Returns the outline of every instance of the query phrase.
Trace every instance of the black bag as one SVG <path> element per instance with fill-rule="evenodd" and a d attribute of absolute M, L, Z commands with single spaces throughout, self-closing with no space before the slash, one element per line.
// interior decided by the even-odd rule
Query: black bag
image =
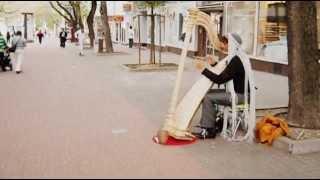
<path fill-rule="evenodd" d="M 13 54 L 16 50 L 16 45 L 11 45 L 13 46 L 8 49 L 10 53 L 11 51 Z"/>

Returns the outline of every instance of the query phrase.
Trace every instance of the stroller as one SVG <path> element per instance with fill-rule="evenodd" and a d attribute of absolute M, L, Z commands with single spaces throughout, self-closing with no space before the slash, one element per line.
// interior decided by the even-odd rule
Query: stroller
<path fill-rule="evenodd" d="M 10 53 L 9 49 L 6 49 L 4 53 L 4 55 L 3 60 L 0 62 L 1 68 L 3 71 L 6 71 L 8 66 L 9 69 L 10 67 L 10 71 L 14 70 L 13 69 L 13 66 L 11 62 Z"/>

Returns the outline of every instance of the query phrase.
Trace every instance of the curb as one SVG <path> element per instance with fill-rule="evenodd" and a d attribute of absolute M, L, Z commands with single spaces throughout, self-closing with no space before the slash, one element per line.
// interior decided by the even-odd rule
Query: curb
<path fill-rule="evenodd" d="M 278 149 L 283 150 L 292 154 L 305 154 L 309 153 L 320 152 L 320 139 L 316 139 L 298 140 L 293 140 L 287 137 L 281 137 L 279 138 L 273 142 L 273 147 L 277 148 Z"/>

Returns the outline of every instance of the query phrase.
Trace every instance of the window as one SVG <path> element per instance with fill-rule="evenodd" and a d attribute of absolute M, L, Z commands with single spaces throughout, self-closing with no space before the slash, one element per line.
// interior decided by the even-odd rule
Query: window
<path fill-rule="evenodd" d="M 116 22 L 116 41 L 118 41 L 118 24 Z"/>
<path fill-rule="evenodd" d="M 179 36 L 178 34 L 179 40 L 183 40 L 184 39 L 182 35 L 183 27 L 183 16 L 181 12 L 179 15 Z"/>
<path fill-rule="evenodd" d="M 249 54 L 253 54 L 254 42 L 254 37 L 256 10 L 256 2 L 252 1 L 245 1 L 241 2 L 229 2 L 227 8 L 227 24 L 227 32 L 232 33 L 237 33 L 241 37 L 243 42 L 242 44 L 242 48 Z"/>
<path fill-rule="evenodd" d="M 170 13 L 168 19 L 168 23 L 169 23 L 168 27 L 169 27 L 167 32 L 168 32 L 167 36 L 169 37 L 174 34 L 176 34 L 177 30 L 176 32 L 176 25 L 175 21 L 176 17 L 175 16 L 175 12 L 173 11 L 171 12 Z M 174 38 L 167 38 L 167 42 L 170 42 L 168 43 L 172 44 L 176 41 L 175 40 Z"/>
<path fill-rule="evenodd" d="M 259 23 L 258 31 L 257 50 L 257 55 L 272 60 L 287 62 L 287 31 L 286 12 L 285 5 L 284 1 L 267 1 L 263 2 L 260 2 Z"/>

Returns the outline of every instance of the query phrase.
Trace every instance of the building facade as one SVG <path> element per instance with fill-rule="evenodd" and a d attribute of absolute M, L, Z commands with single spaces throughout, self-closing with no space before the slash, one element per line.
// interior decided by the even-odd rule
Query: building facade
<path fill-rule="evenodd" d="M 238 33 L 242 38 L 243 42 L 242 46 L 251 59 L 252 63 L 254 69 L 267 72 L 283 75 L 287 75 L 288 68 L 287 45 L 287 29 L 285 1 L 167 1 L 164 7 L 157 8 L 155 11 L 156 16 L 155 23 L 155 43 L 157 47 L 161 47 L 163 50 L 176 53 L 180 53 L 183 45 L 183 41 L 181 37 L 183 33 L 183 22 L 187 14 L 187 9 L 196 7 L 211 16 L 217 23 L 215 27 L 219 35 L 226 35 L 229 33 Z M 150 17 L 144 15 L 150 14 L 150 10 L 140 10 L 134 7 L 128 22 L 133 25 L 135 33 L 134 42 L 147 46 L 151 43 L 151 24 Z M 207 35 L 205 31 L 202 27 L 195 27 L 192 33 L 192 39 L 188 54 L 190 56 L 205 56 L 213 51 L 212 47 L 209 43 Z M 317 8 L 320 12 L 320 2 L 317 2 Z M 318 27 L 320 27 L 320 17 L 318 14 Z M 320 43 L 320 33 L 318 37 Z"/>
<path fill-rule="evenodd" d="M 128 32 L 129 28 L 132 24 L 132 15 L 133 17 L 132 10 L 132 4 L 134 3 L 127 1 L 109 1 L 107 2 L 108 10 L 109 22 L 111 34 L 112 41 L 115 43 L 119 43 L 125 45 L 129 44 L 128 43 Z"/>
<path fill-rule="evenodd" d="M 283 75 L 287 75 L 287 66 L 288 62 L 287 57 L 287 44 L 286 35 L 287 31 L 285 1 L 199 1 L 197 4 L 197 8 L 214 18 L 218 21 L 217 28 L 218 34 L 227 36 L 228 33 L 236 33 L 240 35 L 243 41 L 242 47 L 250 56 L 254 69 Z M 199 27 L 198 36 L 198 56 L 204 56 L 212 51 L 211 46 L 209 46 L 208 38 L 206 33 L 203 33 L 203 29 Z"/>
<path fill-rule="evenodd" d="M 156 8 L 154 14 L 156 14 L 155 21 L 155 44 L 157 48 L 161 47 L 163 50 L 178 53 L 180 53 L 183 45 L 182 35 L 183 33 L 183 25 L 185 18 L 187 15 L 187 10 L 190 8 L 196 7 L 196 1 L 167 1 L 163 7 Z M 134 39 L 135 44 L 140 42 L 143 46 L 148 46 L 151 41 L 151 19 L 149 15 L 151 14 L 150 10 L 140 10 L 134 7 L 133 20 L 133 25 L 135 34 Z M 190 56 L 194 56 L 197 50 L 197 43 L 196 29 L 194 29 L 192 33 L 191 45 L 190 45 L 188 54 Z"/>
<path fill-rule="evenodd" d="M 226 35 L 229 33 L 237 33 L 242 37 L 243 41 L 242 47 L 248 53 L 252 60 L 253 67 L 258 70 L 285 75 L 287 74 L 287 41 L 286 39 L 287 27 L 285 19 L 285 10 L 284 1 L 194 1 L 187 2 L 179 1 L 170 1 L 162 8 L 157 8 L 156 13 L 164 16 L 164 22 L 161 22 L 162 36 L 162 41 L 161 46 L 166 50 L 171 52 L 180 53 L 183 43 L 181 37 L 183 28 L 183 24 L 189 8 L 196 7 L 209 15 L 218 22 L 215 28 L 220 35 Z M 192 33 L 191 47 L 189 49 L 189 56 L 205 56 L 213 51 L 212 47 L 209 43 L 207 35 L 205 31 L 202 27 L 195 27 Z M 150 20 L 146 17 L 140 17 L 140 41 L 145 44 L 150 44 Z M 160 20 L 156 18 L 155 38 L 156 46 L 159 46 L 159 32 Z M 135 42 L 138 42 L 138 38 L 135 38 Z M 138 13 L 143 14 L 143 12 L 136 12 Z M 150 12 L 144 12 L 145 14 Z M 137 23 L 135 22 L 135 28 Z"/>

